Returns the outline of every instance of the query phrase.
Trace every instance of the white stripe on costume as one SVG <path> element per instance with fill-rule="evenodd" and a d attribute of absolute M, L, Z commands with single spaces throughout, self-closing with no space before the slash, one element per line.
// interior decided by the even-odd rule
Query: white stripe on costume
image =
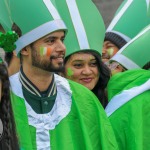
<path fill-rule="evenodd" d="M 125 90 L 123 91 L 119 94 L 114 96 L 108 104 L 105 109 L 105 113 L 106 111 L 108 118 L 111 115 L 118 109 L 129 101 L 136 96 L 150 89 L 150 79 L 143 84 L 139 86 L 131 88 L 132 89 Z"/>
<path fill-rule="evenodd" d="M 45 4 L 50 13 L 50 15 L 53 15 L 51 16 L 55 19 L 53 20 L 61 19 L 61 18 L 58 12 L 50 0 L 43 0 L 43 1 Z"/>
<path fill-rule="evenodd" d="M 121 20 L 120 19 L 126 11 L 133 1 L 134 0 L 128 0 L 124 6 L 122 7 L 120 12 L 116 15 L 111 23 L 107 29 L 107 32 L 111 31 L 117 23 L 119 21 L 117 20 Z"/>
<path fill-rule="evenodd" d="M 89 44 L 85 29 L 80 15 L 77 5 L 75 0 L 66 0 L 68 8 L 70 13 L 71 19 L 73 23 L 74 28 L 76 33 L 79 45 L 81 50 L 84 49 L 89 49 Z"/>

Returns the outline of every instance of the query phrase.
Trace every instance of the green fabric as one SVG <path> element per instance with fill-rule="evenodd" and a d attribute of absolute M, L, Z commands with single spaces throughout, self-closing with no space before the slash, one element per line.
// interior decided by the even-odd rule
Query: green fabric
<path fill-rule="evenodd" d="M 101 54 L 102 54 L 102 48 L 104 39 L 105 31 L 105 27 L 103 19 L 99 11 L 94 3 L 90 0 L 76 0 L 75 2 L 77 6 L 79 13 L 81 19 L 85 30 L 89 45 L 89 46 L 87 49 L 84 45 L 84 48 L 81 48 L 79 44 L 80 41 L 79 40 L 77 36 L 73 22 L 73 19 L 71 17 L 67 3 L 67 0 L 53 0 L 56 4 L 58 10 L 67 27 L 69 31 L 64 41 L 67 50 L 66 51 L 66 56 L 81 50 L 85 50 L 89 49 L 91 50 L 95 50 Z M 76 23 L 80 29 L 80 23 L 79 25 L 77 21 Z"/>
<path fill-rule="evenodd" d="M 149 51 L 150 43 L 149 41 L 150 37 L 150 25 L 149 25 L 143 30 L 133 39 L 124 47 L 122 48 L 121 52 L 119 51 L 115 56 L 110 59 L 118 62 L 127 69 L 135 69 L 132 65 L 127 59 L 125 62 L 124 58 L 126 58 L 130 60 L 132 62 L 138 66 L 140 67 L 138 68 L 143 68 L 145 64 L 147 64 L 150 60 L 150 49 Z M 120 58 L 120 55 L 123 55 L 123 59 Z"/>
<path fill-rule="evenodd" d="M 118 109 L 111 115 L 109 117 L 111 123 L 115 133 L 116 139 L 118 143 L 119 147 L 120 150 L 149 150 L 150 148 L 150 141 L 149 143 L 150 136 L 150 132 L 149 128 L 150 124 L 150 112 L 149 114 L 150 106 L 150 102 L 149 104 L 150 96 L 150 90 L 148 90 L 133 98 Z M 123 73 L 120 73 L 111 78 L 109 83 L 108 85 L 109 101 L 114 96 L 118 94 L 123 90 L 127 90 L 136 86 L 139 86 L 146 82 L 150 77 L 150 71 L 144 70 L 130 70 L 132 71 L 127 71 Z"/>
<path fill-rule="evenodd" d="M 4 29 L 6 31 L 10 31 L 11 29 L 12 24 L 12 20 L 10 18 L 9 10 L 5 2 L 5 0 L 1 0 L 0 3 L 0 23 Z"/>
<path fill-rule="evenodd" d="M 43 24 L 53 19 L 52 15 L 51 15 L 46 7 L 43 3 L 43 1 L 38 1 L 38 2 L 35 0 L 30 1 L 30 0 L 23 1 L 15 0 L 11 0 L 9 3 L 9 7 L 11 14 L 11 16 L 13 20 L 21 29 L 23 35 L 34 29 L 42 24 Z M 29 25 L 29 21 L 30 19 L 30 24 Z M 45 14 L 44 16 L 43 18 L 43 14 Z M 35 19 L 33 20 L 35 21 L 31 21 L 31 20 Z M 35 4 L 36 2 L 36 6 Z M 20 12 L 22 13 L 19 13 Z"/>
<path fill-rule="evenodd" d="M 28 124 L 28 121 L 26 112 L 26 108 L 24 107 L 25 105 L 23 100 L 22 100 L 18 97 L 12 93 L 11 94 L 11 98 L 12 106 L 14 114 L 16 125 L 17 132 L 18 136 L 19 142 L 20 147 L 25 150 L 33 150 L 34 145 L 33 147 L 32 142 L 34 140 L 35 140 L 33 136 L 31 140 L 31 135 L 30 128 Z"/>
<path fill-rule="evenodd" d="M 55 129 L 50 131 L 51 146 L 51 150 L 118 150 L 117 146 L 113 131 L 109 121 L 103 109 L 95 95 L 83 86 L 73 82 L 69 80 L 72 92 L 73 90 L 72 101 L 71 111 L 55 128 Z M 15 115 L 16 124 L 20 142 L 21 147 L 26 150 L 36 150 L 35 135 L 36 130 L 32 127 L 28 125 L 24 100 L 11 93 L 12 96 L 11 99 L 13 103 L 13 108 Z"/>
<path fill-rule="evenodd" d="M 123 34 L 132 39 L 134 37 L 145 27 L 149 24 L 150 24 L 150 18 L 147 14 L 147 5 L 146 0 L 134 0 L 132 1 L 124 0 L 120 6 L 117 11 L 113 20 L 117 19 L 118 18 L 114 18 L 118 15 L 122 15 L 121 16 L 113 27 L 111 27 L 111 30 L 119 32 Z M 122 14 L 123 7 L 128 3 L 130 3 L 131 2 L 131 3 L 124 13 Z M 108 28 L 110 28 L 109 26 Z"/>
<path fill-rule="evenodd" d="M 150 75 L 150 71 L 149 71 L 142 69 L 132 69 L 134 70 L 130 70 L 123 72 L 118 73 L 111 77 L 111 78 L 108 83 L 107 87 L 108 93 L 108 100 L 110 101 L 114 95 L 118 94 L 122 91 L 126 89 L 129 89 L 133 87 L 133 86 L 137 86 L 142 84 L 146 82 Z M 143 78 L 146 77 L 148 78 Z M 144 77 L 142 76 L 144 75 Z"/>
<path fill-rule="evenodd" d="M 39 114 L 44 114 L 50 112 L 50 111 L 52 108 L 55 102 L 56 96 L 56 94 L 52 96 L 48 97 L 40 97 L 37 95 L 35 95 L 31 93 L 27 90 L 24 88 L 23 89 L 23 93 L 25 98 L 35 112 Z"/>

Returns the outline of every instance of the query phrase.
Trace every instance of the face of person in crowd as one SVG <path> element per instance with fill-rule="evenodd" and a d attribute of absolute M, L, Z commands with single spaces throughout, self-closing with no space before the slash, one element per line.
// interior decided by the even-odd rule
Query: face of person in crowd
<path fill-rule="evenodd" d="M 121 65 L 119 63 L 114 61 L 115 62 L 111 62 L 110 64 L 110 62 L 106 64 L 110 69 L 111 70 L 111 74 L 114 75 L 120 72 L 124 72 L 126 69 Z"/>
<path fill-rule="evenodd" d="M 117 53 L 119 49 L 116 45 L 109 41 L 104 41 L 103 45 L 102 54 L 102 61 L 105 62 L 106 62 Z"/>
<path fill-rule="evenodd" d="M 99 76 L 98 66 L 97 62 L 94 56 L 90 54 L 84 53 L 76 53 L 72 55 L 71 55 L 67 62 L 66 61 L 65 68 L 65 77 L 79 83 L 83 85 L 89 89 L 92 90 L 95 86 L 97 83 L 99 79 L 100 74 Z"/>
<path fill-rule="evenodd" d="M 32 66 L 39 68 L 46 71 L 53 72 L 57 72 L 61 71 L 64 67 L 64 58 L 66 49 L 64 43 L 63 43 L 65 36 L 64 31 L 56 31 L 58 32 L 54 32 L 38 40 L 32 44 L 25 48 L 30 48 L 31 50 L 31 56 Z"/>

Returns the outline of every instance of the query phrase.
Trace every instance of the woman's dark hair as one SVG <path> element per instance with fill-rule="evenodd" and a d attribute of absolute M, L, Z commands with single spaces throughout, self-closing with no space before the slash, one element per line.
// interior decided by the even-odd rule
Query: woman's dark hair
<path fill-rule="evenodd" d="M 0 63 L 0 78 L 2 85 L 2 95 L 0 105 L 0 117 L 3 123 L 3 128 L 4 128 L 3 132 L 3 136 L 0 142 L 0 148 L 3 150 L 19 150 L 18 142 L 16 134 L 15 125 L 13 115 L 12 107 L 10 99 L 9 81 L 7 69 L 4 63 Z"/>
<path fill-rule="evenodd" d="M 143 69 L 148 70 L 150 70 L 150 61 L 146 63 L 143 67 Z"/>
<path fill-rule="evenodd" d="M 13 52 L 5 52 L 5 60 L 8 66 L 9 66 L 13 57 Z"/>
<path fill-rule="evenodd" d="M 109 68 L 102 62 L 101 56 L 98 52 L 91 50 L 84 50 L 77 53 L 85 53 L 92 54 L 95 58 L 97 62 L 99 71 L 100 72 L 100 76 L 98 82 L 92 91 L 98 98 L 104 108 L 105 108 L 108 103 L 108 100 L 106 91 L 106 87 L 109 80 L 111 76 L 111 72 Z M 66 57 L 64 62 L 66 65 L 66 63 L 69 59 L 71 55 L 70 55 Z"/>

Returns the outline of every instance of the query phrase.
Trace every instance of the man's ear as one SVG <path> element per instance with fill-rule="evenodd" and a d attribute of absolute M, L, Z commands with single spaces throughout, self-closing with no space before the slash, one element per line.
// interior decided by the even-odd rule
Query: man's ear
<path fill-rule="evenodd" d="M 26 56 L 29 55 L 29 54 L 31 50 L 30 46 L 27 46 L 21 50 L 21 54 Z"/>

